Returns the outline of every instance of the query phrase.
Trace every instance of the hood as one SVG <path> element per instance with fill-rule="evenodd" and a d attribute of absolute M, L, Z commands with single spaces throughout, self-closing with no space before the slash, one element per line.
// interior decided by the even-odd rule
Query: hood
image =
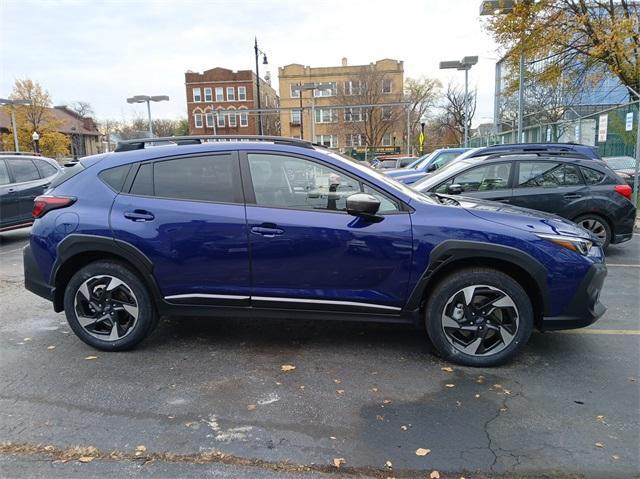
<path fill-rule="evenodd" d="M 594 241 L 598 241 L 589 231 L 566 219 L 556 215 L 540 211 L 523 208 L 502 203 L 461 196 L 452 196 L 459 202 L 461 207 L 477 217 L 496 223 L 536 234 L 551 234 L 586 238 Z"/>
<path fill-rule="evenodd" d="M 393 168 L 395 169 L 390 169 L 384 170 L 384 173 L 390 176 L 395 177 L 406 175 L 407 174 L 417 171 L 412 168 L 411 169 L 405 168 Z"/>

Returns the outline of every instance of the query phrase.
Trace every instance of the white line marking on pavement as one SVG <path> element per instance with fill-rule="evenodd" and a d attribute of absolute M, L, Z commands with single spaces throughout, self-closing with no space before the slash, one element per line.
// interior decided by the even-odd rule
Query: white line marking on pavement
<path fill-rule="evenodd" d="M 625 330 L 603 329 L 574 329 L 576 330 L 555 331 L 555 333 L 568 334 L 575 334 L 598 335 L 640 335 L 640 330 Z"/>
<path fill-rule="evenodd" d="M 20 251 L 24 248 L 22 247 L 19 248 L 7 251 L 0 251 L 0 254 L 8 254 L 13 252 Z"/>
<path fill-rule="evenodd" d="M 640 265 L 636 264 L 612 264 L 608 263 L 607 266 L 616 267 L 625 267 L 640 268 Z"/>

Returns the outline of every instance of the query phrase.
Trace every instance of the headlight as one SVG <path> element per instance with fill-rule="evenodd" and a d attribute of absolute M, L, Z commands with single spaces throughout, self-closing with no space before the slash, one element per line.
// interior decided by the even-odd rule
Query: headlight
<path fill-rule="evenodd" d="M 593 242 L 587 239 L 583 238 L 567 236 L 538 234 L 540 238 L 550 241 L 560 246 L 586 256 L 591 248 L 593 244 Z"/>

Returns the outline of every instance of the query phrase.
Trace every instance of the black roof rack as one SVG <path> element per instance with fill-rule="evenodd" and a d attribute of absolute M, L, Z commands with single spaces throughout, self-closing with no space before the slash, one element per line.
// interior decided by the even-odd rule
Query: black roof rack
<path fill-rule="evenodd" d="M 136 139 L 119 141 L 114 151 L 119 152 L 144 149 L 148 144 L 161 143 L 173 143 L 176 145 L 190 145 L 211 142 L 240 141 L 259 141 L 272 142 L 276 144 L 283 144 L 311 149 L 315 148 L 312 143 L 304 140 L 286 137 L 274 136 L 252 135 L 195 135 L 193 136 L 180 136 Z"/>
<path fill-rule="evenodd" d="M 468 159 L 483 157 L 486 155 L 485 160 L 509 156 L 520 156 L 535 155 L 541 157 L 558 157 L 580 159 L 585 159 L 592 160 L 589 156 L 571 151 L 561 151 L 553 150 L 555 151 L 533 150 L 520 150 L 516 151 L 508 151 L 493 153 L 493 154 L 474 156 L 469 157 Z"/>
<path fill-rule="evenodd" d="M 0 151 L 0 155 L 24 156 L 42 156 L 42 154 L 40 153 L 25 151 L 18 151 L 20 152 L 12 151 Z"/>

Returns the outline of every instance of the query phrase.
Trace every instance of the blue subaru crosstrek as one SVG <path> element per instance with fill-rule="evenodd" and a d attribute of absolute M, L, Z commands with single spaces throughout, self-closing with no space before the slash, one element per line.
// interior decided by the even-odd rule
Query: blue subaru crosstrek
<path fill-rule="evenodd" d="M 432 343 L 445 359 L 472 366 L 493 366 L 509 360 L 524 347 L 534 327 L 543 330 L 576 328 L 592 324 L 605 310 L 598 299 L 607 272 L 602 251 L 589 232 L 557 216 L 486 201 L 435 194 L 421 194 L 380 173 L 330 151 L 299 140 L 267 137 L 219 140 L 219 138 L 173 138 L 174 145 L 152 147 L 155 140 L 138 140 L 120 144 L 116 152 L 84 158 L 54 181 L 45 195 L 35 199 L 33 214 L 36 219 L 24 255 L 26 289 L 52 301 L 55 312 L 65 311 L 69 324 L 81 340 L 100 350 L 117 351 L 132 348 L 152 331 L 161 315 L 284 317 L 295 319 L 340 319 L 424 325 Z"/>

